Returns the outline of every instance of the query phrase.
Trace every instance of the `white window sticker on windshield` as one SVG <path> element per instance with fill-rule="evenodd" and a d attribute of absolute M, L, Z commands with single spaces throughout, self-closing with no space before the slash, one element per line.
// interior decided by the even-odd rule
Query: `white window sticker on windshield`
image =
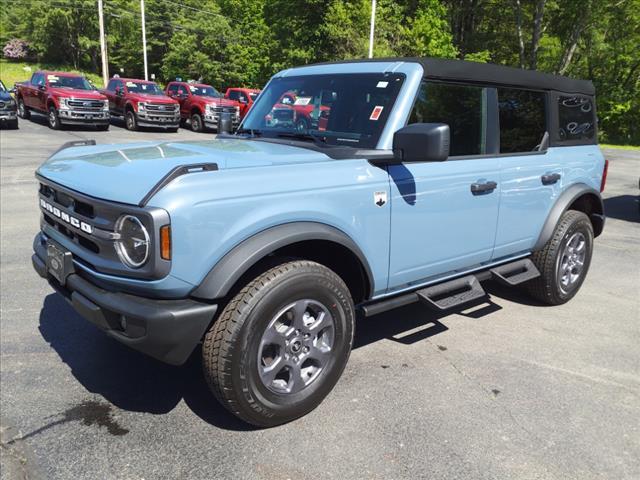
<path fill-rule="evenodd" d="M 59 77 L 55 75 L 49 75 L 47 76 L 48 80 L 55 80 L 53 81 L 59 80 Z"/>
<path fill-rule="evenodd" d="M 375 106 L 371 114 L 370 119 L 370 120 L 375 121 L 377 121 L 379 118 L 383 110 L 383 106 Z"/>
<path fill-rule="evenodd" d="M 189 87 L 190 91 L 195 92 L 197 90 L 195 86 L 190 85 Z"/>
<path fill-rule="evenodd" d="M 311 100 L 311 97 L 299 97 L 295 100 L 294 105 L 300 105 L 305 106 L 309 104 Z"/>
<path fill-rule="evenodd" d="M 377 84 L 377 88 L 385 88 L 387 87 L 389 82 L 385 81 L 379 81 Z"/>
<path fill-rule="evenodd" d="M 136 87 L 136 84 L 133 82 L 126 82 L 126 86 L 129 87 Z"/>

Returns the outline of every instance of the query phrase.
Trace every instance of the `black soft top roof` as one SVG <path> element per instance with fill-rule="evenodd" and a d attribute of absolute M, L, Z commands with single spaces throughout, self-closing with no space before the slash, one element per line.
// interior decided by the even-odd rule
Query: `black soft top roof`
<path fill-rule="evenodd" d="M 431 58 L 412 58 L 378 58 L 358 60 L 347 60 L 333 63 L 372 62 L 395 62 L 399 61 L 421 63 L 425 72 L 425 77 L 435 79 L 459 81 L 547 90 L 554 90 L 562 92 L 589 95 L 595 95 L 595 89 L 592 81 L 576 79 L 535 71 L 509 67 L 499 65 L 459 60 Z"/>

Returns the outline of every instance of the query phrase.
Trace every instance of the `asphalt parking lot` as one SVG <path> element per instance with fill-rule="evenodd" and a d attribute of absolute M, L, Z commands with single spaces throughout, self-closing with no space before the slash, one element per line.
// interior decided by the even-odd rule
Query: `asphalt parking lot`
<path fill-rule="evenodd" d="M 210 138 L 211 134 L 195 134 L 181 128 L 178 134 L 149 131 L 133 133 L 114 123 L 109 133 L 77 128 L 55 133 L 46 127 L 44 116 L 33 121 L 21 121 L 19 131 L 1 131 L 1 143 L 1 331 L 0 379 L 2 478 L 91 479 L 454 479 L 640 479 L 640 216 L 638 208 L 640 151 L 606 150 L 605 154 L 611 161 L 605 199 L 608 218 L 603 235 L 596 240 L 592 267 L 582 290 L 572 302 L 560 307 L 543 307 L 517 292 L 489 285 L 490 299 L 486 304 L 442 317 L 418 305 L 358 321 L 355 348 L 341 382 L 318 409 L 294 423 L 268 430 L 254 430 L 232 417 L 210 396 L 201 376 L 197 355 L 181 368 L 164 365 L 115 343 L 79 316 L 31 269 L 31 243 L 39 224 L 34 169 L 64 141 L 94 137 L 99 144 L 158 139 L 178 140 Z"/>

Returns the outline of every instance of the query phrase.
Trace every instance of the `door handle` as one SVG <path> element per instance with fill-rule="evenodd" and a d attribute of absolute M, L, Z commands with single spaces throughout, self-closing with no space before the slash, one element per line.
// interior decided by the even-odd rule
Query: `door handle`
<path fill-rule="evenodd" d="M 559 173 L 548 173 L 541 176 L 541 180 L 543 185 L 549 185 L 557 183 L 560 180 L 561 176 Z"/>
<path fill-rule="evenodd" d="M 475 183 L 471 184 L 471 193 L 476 194 L 489 193 L 497 188 L 497 183 L 493 181 L 488 181 L 481 183 Z"/>

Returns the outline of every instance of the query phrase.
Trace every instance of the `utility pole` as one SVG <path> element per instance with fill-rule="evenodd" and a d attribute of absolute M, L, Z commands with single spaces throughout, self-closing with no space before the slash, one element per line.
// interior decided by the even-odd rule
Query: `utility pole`
<path fill-rule="evenodd" d="M 144 71 L 145 80 L 148 80 L 148 72 L 147 57 L 146 34 L 145 17 L 145 13 L 144 0 L 140 0 L 141 13 L 142 31 L 143 49 Z"/>
<path fill-rule="evenodd" d="M 368 56 L 369 58 L 373 58 L 374 35 L 375 26 L 376 4 L 376 0 L 372 0 L 372 6 L 370 26 L 369 52 Z"/>
<path fill-rule="evenodd" d="M 99 22 L 100 42 L 101 54 L 102 66 L 103 88 L 107 87 L 109 77 L 108 64 L 107 50 L 106 43 L 104 26 L 103 5 L 103 0 L 98 0 Z"/>

